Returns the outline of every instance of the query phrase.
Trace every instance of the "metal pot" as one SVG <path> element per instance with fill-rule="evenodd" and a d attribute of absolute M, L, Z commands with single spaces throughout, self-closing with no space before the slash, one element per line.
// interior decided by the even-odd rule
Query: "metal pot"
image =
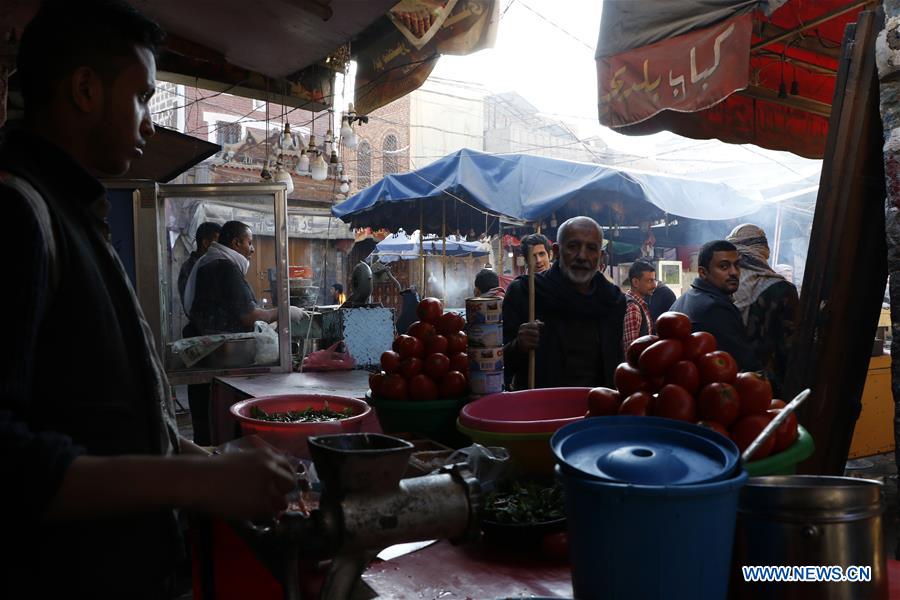
<path fill-rule="evenodd" d="M 735 541 L 730 597 L 736 599 L 785 599 L 847 600 L 888 599 L 888 592 L 882 522 L 884 508 L 881 483 L 865 479 L 817 476 L 775 476 L 752 478 L 741 492 Z M 746 582 L 742 566 L 838 566 L 848 576 L 847 567 L 871 567 L 870 581 L 788 581 Z M 783 570 L 782 574 L 791 577 L 807 577 L 816 571 Z M 830 576 L 839 573 L 832 569 Z"/>

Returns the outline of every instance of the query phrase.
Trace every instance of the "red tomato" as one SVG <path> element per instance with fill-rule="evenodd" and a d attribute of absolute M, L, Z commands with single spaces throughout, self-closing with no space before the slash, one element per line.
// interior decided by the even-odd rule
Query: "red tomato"
<path fill-rule="evenodd" d="M 447 353 L 448 341 L 445 336 L 438 334 L 429 338 L 426 344 L 426 355 L 437 353 Z"/>
<path fill-rule="evenodd" d="M 768 409 L 772 401 L 772 391 L 770 383 L 764 377 L 757 373 L 751 372 L 742 372 L 737 375 L 733 385 L 737 391 L 741 402 L 741 407 L 740 412 L 741 416 L 762 413 Z"/>
<path fill-rule="evenodd" d="M 754 414 L 743 417 L 735 423 L 731 430 L 731 436 L 742 454 L 745 450 L 770 422 L 770 417 L 766 414 Z M 768 438 L 750 458 L 750 461 L 756 461 L 770 455 L 775 444 L 776 435 L 774 434 Z"/>
<path fill-rule="evenodd" d="M 698 412 L 701 419 L 720 423 L 727 427 L 736 421 L 740 413 L 740 400 L 739 395 L 731 385 L 724 383 L 712 383 L 703 387 L 698 398 Z"/>
<path fill-rule="evenodd" d="M 423 374 L 419 374 L 409 380 L 408 385 L 409 395 L 411 400 L 420 401 L 424 401 L 437 400 L 439 391 L 437 384 L 427 376 Z"/>
<path fill-rule="evenodd" d="M 639 366 L 639 357 L 644 350 L 654 343 L 659 340 L 659 337 L 654 335 L 648 335 L 639 337 L 632 342 L 629 346 L 626 353 L 627 362 L 632 366 L 636 368 Z"/>
<path fill-rule="evenodd" d="M 659 337 L 663 339 L 676 339 L 683 340 L 691 335 L 692 325 L 689 317 L 682 313 L 672 311 L 663 313 L 659 316 L 656 322 L 656 327 Z"/>
<path fill-rule="evenodd" d="M 696 420 L 696 409 L 695 402 L 690 393 L 679 386 L 670 384 L 662 387 L 653 406 L 653 414 L 656 416 L 678 420 L 693 422 Z"/>
<path fill-rule="evenodd" d="M 387 351 L 382 353 L 380 361 L 383 370 L 388 374 L 396 373 L 399 371 L 401 359 L 400 355 L 394 351 Z"/>
<path fill-rule="evenodd" d="M 701 420 L 696 423 L 697 425 L 711 429 L 716 432 L 729 439 L 730 439 L 729 433 L 725 427 L 721 424 L 714 421 L 707 421 Z"/>
<path fill-rule="evenodd" d="M 462 330 L 465 326 L 465 318 L 455 313 L 449 312 L 442 315 L 436 326 L 438 333 L 447 336 Z"/>
<path fill-rule="evenodd" d="M 420 301 L 417 307 L 417 315 L 419 320 L 433 324 L 436 324 L 442 316 L 443 312 L 443 307 L 441 302 L 438 298 L 428 297 Z"/>
<path fill-rule="evenodd" d="M 469 369 L 468 356 L 466 352 L 459 352 L 450 356 L 450 371 L 458 371 L 464 374 L 467 374 Z"/>
<path fill-rule="evenodd" d="M 424 368 L 424 372 L 430 377 L 436 381 L 441 381 L 444 376 L 450 369 L 450 360 L 445 354 L 437 353 L 429 356 L 425 359 Z"/>
<path fill-rule="evenodd" d="M 786 404 L 783 400 L 777 399 L 773 399 L 770 404 L 769 409 L 779 409 L 783 408 L 787 405 Z"/>
<path fill-rule="evenodd" d="M 541 551 L 546 558 L 557 561 L 566 561 L 569 557 L 567 532 L 557 532 L 544 535 L 541 541 Z"/>
<path fill-rule="evenodd" d="M 706 385 L 714 382 L 733 383 L 737 374 L 737 365 L 732 356 L 725 351 L 715 351 L 704 354 L 696 361 L 700 376 L 701 385 Z"/>
<path fill-rule="evenodd" d="M 797 419 L 796 414 L 792 412 L 786 418 L 784 422 L 776 428 L 774 436 L 775 442 L 772 453 L 778 453 L 786 449 L 795 443 L 799 436 Z M 775 418 L 781 411 L 781 409 L 771 409 L 766 412 L 771 418 Z"/>
<path fill-rule="evenodd" d="M 639 361 L 640 372 L 645 375 L 652 377 L 659 377 L 664 376 L 666 372 L 672 365 L 681 360 L 682 350 L 682 345 L 680 341 L 675 339 L 664 339 L 651 344 L 641 355 Z"/>
<path fill-rule="evenodd" d="M 403 401 L 408 399 L 407 382 L 400 374 L 388 374 L 382 382 L 380 388 L 380 397 L 388 400 Z"/>
<path fill-rule="evenodd" d="M 672 365 L 666 372 L 665 383 L 677 385 L 683 388 L 691 394 L 695 394 L 699 388 L 699 372 L 696 366 L 693 362 L 685 360 L 681 360 Z"/>
<path fill-rule="evenodd" d="M 424 343 L 419 339 L 409 335 L 400 335 L 397 344 L 398 349 L 397 351 L 401 358 L 417 357 L 422 358 L 424 354 Z"/>
<path fill-rule="evenodd" d="M 447 336 L 448 343 L 447 352 L 449 354 L 454 354 L 460 352 L 466 352 L 468 343 L 467 335 L 462 330 Z"/>
<path fill-rule="evenodd" d="M 644 380 L 638 370 L 627 363 L 621 363 L 616 369 L 614 375 L 614 383 L 622 398 L 626 398 L 637 391 L 649 391 L 649 384 Z"/>
<path fill-rule="evenodd" d="M 647 384 L 647 391 L 651 393 L 656 393 L 667 383 L 664 377 L 655 377 L 651 378 L 644 378 Z"/>
<path fill-rule="evenodd" d="M 421 321 L 417 321 L 409 326 L 407 334 L 426 342 L 437 333 L 433 324 Z"/>
<path fill-rule="evenodd" d="M 589 414 L 592 416 L 604 416 L 617 414 L 620 405 L 622 401 L 621 396 L 618 391 L 603 387 L 597 387 L 590 390 L 587 398 Z"/>
<path fill-rule="evenodd" d="M 399 372 L 405 379 L 409 380 L 423 372 L 423 361 L 415 356 L 401 360 Z"/>
<path fill-rule="evenodd" d="M 649 407 L 653 398 L 647 393 L 642 391 L 638 391 L 627 397 L 623 403 L 619 406 L 618 415 L 624 415 L 645 416 L 649 414 Z"/>
<path fill-rule="evenodd" d="M 373 396 L 373 397 L 377 398 L 379 395 L 380 386 L 384 379 L 387 374 L 383 371 L 378 372 L 374 372 L 369 375 L 369 387 Z"/>
<path fill-rule="evenodd" d="M 395 352 L 399 352 L 398 347 L 399 349 L 399 336 L 397 336 L 394 340 L 392 344 L 392 350 Z"/>
<path fill-rule="evenodd" d="M 695 332 L 682 340 L 683 346 L 683 359 L 688 360 L 695 361 L 705 354 L 716 351 L 717 345 L 715 338 L 711 333 L 702 332 Z"/>
<path fill-rule="evenodd" d="M 467 390 L 467 385 L 465 376 L 460 371 L 449 371 L 444 376 L 439 385 L 439 395 L 443 398 L 458 398 L 464 396 Z"/>

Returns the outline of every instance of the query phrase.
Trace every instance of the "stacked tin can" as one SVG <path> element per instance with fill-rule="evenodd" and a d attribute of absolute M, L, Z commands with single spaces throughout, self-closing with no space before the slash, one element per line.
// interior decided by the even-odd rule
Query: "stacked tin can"
<path fill-rule="evenodd" d="M 471 393 L 477 395 L 491 394 L 502 391 L 503 383 L 503 341 L 502 318 L 502 299 L 498 297 L 475 297 L 466 299 L 466 331 L 468 339 L 469 381 Z"/>

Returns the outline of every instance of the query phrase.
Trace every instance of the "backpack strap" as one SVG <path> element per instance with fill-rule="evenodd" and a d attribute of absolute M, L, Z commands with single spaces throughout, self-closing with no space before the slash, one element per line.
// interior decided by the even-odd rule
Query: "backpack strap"
<path fill-rule="evenodd" d="M 23 178 L 4 171 L 0 170 L 0 184 L 12 189 L 23 197 L 34 215 L 43 240 L 48 258 L 48 270 L 49 274 L 48 291 L 48 302 L 58 287 L 59 281 L 59 269 L 56 239 L 48 206 L 46 201 L 32 184 Z"/>

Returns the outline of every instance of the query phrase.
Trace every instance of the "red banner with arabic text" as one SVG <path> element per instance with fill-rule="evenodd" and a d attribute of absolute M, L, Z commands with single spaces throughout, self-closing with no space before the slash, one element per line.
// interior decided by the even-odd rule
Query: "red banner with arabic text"
<path fill-rule="evenodd" d="M 734 92 L 748 86 L 752 17 L 749 13 L 722 22 L 714 26 L 632 50 L 597 60 L 599 95 L 599 122 L 610 127 L 618 127 L 641 122 L 664 110 L 683 112 L 694 112 L 708 108 L 720 102 Z"/>

